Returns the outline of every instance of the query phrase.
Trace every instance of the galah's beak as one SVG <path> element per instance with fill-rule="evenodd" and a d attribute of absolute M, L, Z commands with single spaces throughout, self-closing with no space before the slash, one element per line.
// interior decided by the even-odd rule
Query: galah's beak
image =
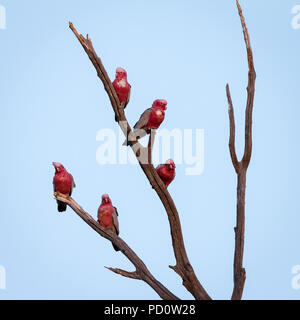
<path fill-rule="evenodd" d="M 60 164 L 56 162 L 52 162 L 53 165 L 57 173 L 58 171 L 59 173 L 59 168 Z"/>

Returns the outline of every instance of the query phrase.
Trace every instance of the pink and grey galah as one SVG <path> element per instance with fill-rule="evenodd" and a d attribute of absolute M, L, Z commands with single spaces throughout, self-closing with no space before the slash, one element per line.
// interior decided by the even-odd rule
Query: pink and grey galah
<path fill-rule="evenodd" d="M 174 180 L 175 176 L 175 169 L 176 167 L 174 162 L 172 159 L 168 159 L 165 164 L 163 164 L 159 165 L 156 169 L 156 171 L 166 187 L 168 187 L 170 183 Z"/>
<path fill-rule="evenodd" d="M 139 139 L 150 133 L 152 129 L 158 129 L 161 124 L 164 120 L 165 116 L 165 111 L 167 108 L 167 101 L 163 99 L 158 99 L 153 102 L 152 107 L 145 110 L 141 116 L 139 120 L 134 126 L 134 132 L 133 132 L 136 138 Z M 128 145 L 128 141 L 126 140 L 123 145 Z"/>
<path fill-rule="evenodd" d="M 76 186 L 74 182 L 74 180 L 71 174 L 67 172 L 67 171 L 62 164 L 57 162 L 52 163 L 55 169 L 55 173 L 53 181 L 54 191 L 54 192 L 58 192 L 67 196 L 71 196 L 73 188 Z M 62 212 L 66 211 L 67 206 L 66 204 L 62 202 L 57 200 L 58 208 L 58 212 Z"/>
<path fill-rule="evenodd" d="M 101 226 L 102 227 L 111 231 L 117 235 L 119 235 L 118 210 L 113 206 L 110 197 L 106 194 L 105 193 L 102 197 L 102 202 L 98 209 L 98 221 Z M 116 251 L 121 251 L 118 247 L 113 244 L 113 246 Z"/>
<path fill-rule="evenodd" d="M 125 69 L 121 68 L 117 68 L 116 70 L 116 74 L 115 79 L 112 84 L 117 94 L 120 104 L 123 106 L 124 110 L 130 100 L 131 86 L 127 80 L 127 73 Z"/>

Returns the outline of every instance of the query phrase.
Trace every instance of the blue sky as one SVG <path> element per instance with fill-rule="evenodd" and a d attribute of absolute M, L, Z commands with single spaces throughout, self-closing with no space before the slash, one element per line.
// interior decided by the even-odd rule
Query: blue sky
<path fill-rule="evenodd" d="M 103 268 L 109 266 L 132 270 L 132 266 L 122 254 L 113 252 L 110 243 L 100 237 L 69 209 L 66 214 L 58 214 L 52 194 L 53 161 L 61 161 L 73 175 L 77 185 L 73 198 L 95 217 L 103 193 L 109 193 L 120 214 L 120 234 L 144 261 L 153 274 L 178 296 L 186 300 L 192 297 L 181 284 L 181 279 L 168 267 L 174 260 L 166 212 L 139 167 L 132 165 L 99 165 L 95 158 L 99 142 L 95 138 L 100 129 L 117 129 L 109 101 L 91 63 L 68 27 L 68 21 L 72 21 L 80 33 L 88 33 L 111 78 L 117 66 L 126 67 L 132 88 L 131 102 L 126 110 L 129 121 L 133 124 L 140 114 L 155 98 L 165 98 L 169 103 L 164 128 L 205 129 L 204 172 L 197 176 L 185 176 L 186 164 L 178 165 L 176 179 L 169 188 L 180 214 L 188 256 L 202 284 L 213 298 L 226 299 L 231 297 L 236 195 L 236 178 L 228 150 L 228 121 L 225 85 L 229 82 L 235 107 L 238 154 L 243 150 L 244 109 L 246 100 L 247 68 L 246 52 L 239 18 L 234 0 L 204 1 L 189 0 L 117 1 L 68 0 L 36 1 L 0 0 L 6 11 L 7 30 L 0 30 L 1 55 L 0 98 L 1 169 L 0 264 L 6 271 L 6 290 L 0 290 L 0 299 L 158 299 L 157 294 L 143 282 L 122 278 Z M 292 288 L 292 266 L 300 264 L 299 245 L 299 226 L 300 222 L 298 193 L 299 169 L 299 67 L 300 31 L 291 28 L 292 8 L 300 2 L 295 0 L 241 1 L 252 43 L 257 75 L 257 83 L 253 119 L 253 154 L 248 173 L 246 204 L 246 232 L 244 265 L 247 271 L 244 299 L 300 299 L 300 291 Z"/>

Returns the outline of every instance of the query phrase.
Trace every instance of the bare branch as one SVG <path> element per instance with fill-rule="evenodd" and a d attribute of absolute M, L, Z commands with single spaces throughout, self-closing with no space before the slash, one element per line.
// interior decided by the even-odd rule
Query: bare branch
<path fill-rule="evenodd" d="M 123 276 L 124 277 L 130 278 L 138 280 L 142 280 L 138 273 L 136 271 L 132 272 L 130 272 L 120 269 L 116 268 L 104 267 L 111 271 L 115 273 Z"/>
<path fill-rule="evenodd" d="M 98 76 L 102 81 L 104 85 L 104 87 L 109 96 L 110 100 L 115 112 L 118 117 L 118 119 L 120 118 L 119 109 L 119 105 L 120 105 L 118 97 L 114 90 L 110 80 L 103 66 L 101 61 L 96 54 L 93 47 L 91 40 L 91 38 L 87 35 L 86 39 L 81 35 L 79 35 L 71 22 L 70 21 L 69 26 L 70 28 L 73 32 L 81 44 L 88 55 L 91 61 L 95 67 L 98 72 Z"/>
<path fill-rule="evenodd" d="M 250 162 L 252 150 L 252 121 L 253 107 L 255 91 L 255 86 L 256 74 L 254 66 L 253 55 L 249 35 L 244 18 L 241 7 L 237 0 L 237 6 L 241 21 L 247 52 L 247 56 L 249 69 L 248 76 L 248 84 L 247 91 L 248 91 L 246 108 L 245 127 L 245 142 L 244 155 L 242 161 L 243 167 L 247 168 Z"/>
<path fill-rule="evenodd" d="M 109 230 L 103 229 L 97 221 L 96 221 L 76 203 L 72 197 L 68 197 L 57 192 L 54 195 L 56 199 L 67 204 L 69 207 L 93 229 L 100 235 L 110 241 L 111 243 L 120 248 L 121 252 L 132 262 L 136 269 L 136 273 L 130 273 L 119 269 L 109 269 L 116 273 L 132 278 L 142 280 L 152 287 L 162 299 L 169 300 L 178 300 L 178 298 L 174 295 L 158 281 L 154 277 L 147 268 L 143 262 L 129 246 L 118 236 Z"/>
<path fill-rule="evenodd" d="M 240 4 L 239 4 L 238 0 L 236 2 L 242 26 L 247 51 L 248 67 L 249 67 L 248 78 L 247 97 L 245 123 L 245 141 L 244 154 L 242 160 L 239 162 L 236 155 L 235 146 L 235 130 L 234 111 L 228 84 L 226 87 L 227 96 L 229 107 L 230 131 L 229 146 L 232 162 L 238 177 L 237 190 L 237 218 L 235 230 L 235 242 L 234 265 L 234 286 L 232 296 L 232 300 L 240 300 L 242 297 L 246 276 L 246 271 L 243 267 L 244 241 L 245 227 L 245 203 L 246 181 L 246 173 L 250 162 L 252 151 L 252 119 L 255 88 L 256 73 L 254 68 L 253 55 L 250 43 L 250 38 Z"/>
<path fill-rule="evenodd" d="M 243 265 L 244 244 L 245 226 L 245 202 L 246 180 L 246 172 L 244 168 L 238 175 L 237 194 L 237 212 L 236 227 L 234 228 L 235 234 L 235 242 L 234 265 L 234 286 L 232 296 L 232 300 L 241 300 L 243 292 L 245 282 L 246 278 L 246 271 Z"/>
<path fill-rule="evenodd" d="M 237 158 L 235 147 L 235 124 L 234 111 L 231 96 L 229 86 L 227 83 L 226 87 L 227 97 L 229 106 L 228 110 L 230 123 L 230 129 L 229 148 L 231 157 L 233 165 L 236 171 L 237 174 L 239 170 L 239 162 Z"/>
<path fill-rule="evenodd" d="M 167 213 L 170 225 L 173 248 L 176 260 L 176 265 L 173 269 L 180 275 L 183 281 L 183 284 L 187 289 L 196 299 L 202 300 L 209 300 L 210 298 L 196 276 L 187 256 L 184 243 L 179 216 L 174 202 L 162 181 L 151 163 L 146 164 L 140 161 L 138 154 L 143 148 L 138 142 L 134 141 L 130 145 L 135 153 L 142 169 L 161 200 Z M 85 38 L 81 35 L 78 34 L 72 23 L 70 23 L 70 27 L 88 55 L 96 70 L 98 75 L 102 82 L 109 96 L 116 118 L 127 124 L 127 132 L 121 127 L 126 137 L 132 132 L 124 113 L 124 111 L 119 106 L 119 101 L 115 98 L 116 94 L 114 89 L 100 60 L 93 48 L 92 43 L 89 37 Z"/>
<path fill-rule="evenodd" d="M 81 44 L 88 56 L 95 68 L 98 76 L 102 82 L 106 91 L 108 95 L 112 106 L 115 113 L 115 118 L 120 125 L 120 127 L 126 137 L 132 132 L 132 130 L 125 116 L 123 108 L 121 106 L 117 95 L 109 77 L 100 59 L 97 55 L 93 47 L 91 39 L 87 34 L 86 39 L 83 35 L 79 35 L 77 31 L 73 26 L 72 22 L 69 22 L 69 26 Z M 136 141 L 129 141 L 130 146 L 138 142 Z M 140 149 L 142 145 L 138 145 L 135 149 Z"/>
<path fill-rule="evenodd" d="M 165 186 L 158 175 L 153 165 L 144 165 L 140 164 L 150 183 L 157 193 L 163 204 L 168 216 L 171 232 L 172 243 L 175 256 L 176 260 L 176 266 L 171 268 L 183 279 L 183 284 L 190 293 L 198 300 L 210 300 L 210 297 L 200 283 L 196 276 L 187 256 L 185 249 L 180 220 L 179 217 L 178 212 L 173 200 Z"/>
<path fill-rule="evenodd" d="M 147 149 L 148 157 L 148 164 L 151 165 L 152 165 L 152 154 L 153 148 L 156 132 L 156 130 L 151 129 L 151 131 L 149 137 L 148 145 Z"/>

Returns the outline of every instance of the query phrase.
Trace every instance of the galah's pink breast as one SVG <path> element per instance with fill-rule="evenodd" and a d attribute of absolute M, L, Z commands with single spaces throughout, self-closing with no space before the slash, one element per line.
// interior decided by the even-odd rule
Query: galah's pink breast
<path fill-rule="evenodd" d="M 130 86 L 126 80 L 124 79 L 120 79 L 122 80 L 115 80 L 113 83 L 113 85 L 118 96 L 120 103 L 125 103 L 128 101 L 128 97 L 130 90 Z"/>
<path fill-rule="evenodd" d="M 163 121 L 165 116 L 165 114 L 163 110 L 159 109 L 154 109 L 151 113 L 148 122 L 147 127 L 150 129 L 157 129 Z"/>
<path fill-rule="evenodd" d="M 71 191 L 72 185 L 72 178 L 70 174 L 66 173 L 56 173 L 54 179 L 55 191 L 62 193 L 62 194 L 69 195 Z"/>

